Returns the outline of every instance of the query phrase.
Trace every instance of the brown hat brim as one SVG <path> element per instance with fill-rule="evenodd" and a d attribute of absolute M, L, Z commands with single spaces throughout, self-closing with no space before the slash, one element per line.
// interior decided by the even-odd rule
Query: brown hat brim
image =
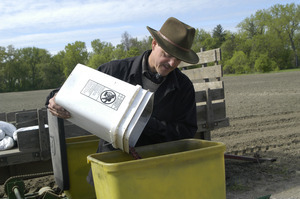
<path fill-rule="evenodd" d="M 172 44 L 160 36 L 157 31 L 147 26 L 148 31 L 151 33 L 152 37 L 156 40 L 160 47 L 164 50 L 169 54 L 173 56 L 182 61 L 192 64 L 196 64 L 199 62 L 199 58 L 197 54 L 192 50 L 191 49 L 185 50 L 182 49 Z"/>

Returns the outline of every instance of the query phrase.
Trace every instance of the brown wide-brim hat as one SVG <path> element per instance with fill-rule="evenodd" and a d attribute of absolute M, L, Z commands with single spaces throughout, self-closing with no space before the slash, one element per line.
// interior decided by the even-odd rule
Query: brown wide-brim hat
<path fill-rule="evenodd" d="M 147 26 L 147 28 L 153 37 L 157 42 L 159 46 L 169 54 L 178 59 L 185 62 L 193 64 L 197 64 L 199 61 L 197 54 L 191 49 L 193 42 L 195 34 L 195 29 L 192 27 L 184 23 L 173 17 L 169 17 L 163 25 L 159 32 Z"/>

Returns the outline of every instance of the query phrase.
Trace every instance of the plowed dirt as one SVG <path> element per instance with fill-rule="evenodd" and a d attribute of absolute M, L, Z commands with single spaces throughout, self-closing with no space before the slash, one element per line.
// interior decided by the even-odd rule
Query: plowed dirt
<path fill-rule="evenodd" d="M 257 198 L 268 195 L 275 199 L 282 198 L 300 198 L 300 191 L 297 191 L 300 186 L 300 71 L 293 71 L 291 72 L 235 76 L 224 76 L 224 80 L 227 116 L 229 116 L 230 126 L 211 131 L 212 140 L 222 142 L 226 144 L 226 153 L 235 155 L 268 159 L 276 159 L 276 161 L 254 162 L 239 160 L 225 159 L 226 183 L 227 199 L 250 199 Z M 49 90 L 40 91 L 11 93 L 0 93 L 0 112 L 8 112 L 43 107 L 44 100 Z M 28 190 L 34 191 L 43 186 L 54 186 L 53 177 L 33 179 L 26 182 Z M 280 194 L 286 190 L 294 190 L 293 194 L 288 195 Z M 3 195 L 3 185 L 0 188 L 0 196 Z"/>

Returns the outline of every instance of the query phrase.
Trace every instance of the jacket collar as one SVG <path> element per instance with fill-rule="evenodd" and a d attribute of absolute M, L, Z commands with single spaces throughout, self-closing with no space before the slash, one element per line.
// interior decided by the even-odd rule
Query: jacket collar
<path fill-rule="evenodd" d="M 163 98 L 170 92 L 176 89 L 179 89 L 180 87 L 177 76 L 179 72 L 180 72 L 178 68 L 177 68 L 170 73 L 169 73 L 166 79 L 161 85 L 155 93 L 155 103 L 157 103 Z M 151 50 L 147 50 L 141 55 L 134 58 L 132 66 L 129 75 L 129 82 L 135 85 L 139 84 L 143 86 L 142 83 L 142 61 L 144 56 L 147 56 L 145 57 L 147 60 L 151 52 Z"/>
<path fill-rule="evenodd" d="M 147 50 L 149 51 L 146 51 L 142 54 L 134 58 L 132 66 L 128 78 L 129 76 L 129 82 L 136 85 L 137 84 L 142 85 L 142 65 L 143 57 L 145 56 L 147 57 L 147 59 L 151 52 L 151 50 Z"/>

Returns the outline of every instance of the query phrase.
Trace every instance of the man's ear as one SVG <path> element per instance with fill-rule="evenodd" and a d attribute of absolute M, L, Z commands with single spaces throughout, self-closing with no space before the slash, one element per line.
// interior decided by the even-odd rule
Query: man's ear
<path fill-rule="evenodd" d="M 156 40 L 154 38 L 152 41 L 152 50 L 154 50 L 154 48 L 157 44 Z"/>

